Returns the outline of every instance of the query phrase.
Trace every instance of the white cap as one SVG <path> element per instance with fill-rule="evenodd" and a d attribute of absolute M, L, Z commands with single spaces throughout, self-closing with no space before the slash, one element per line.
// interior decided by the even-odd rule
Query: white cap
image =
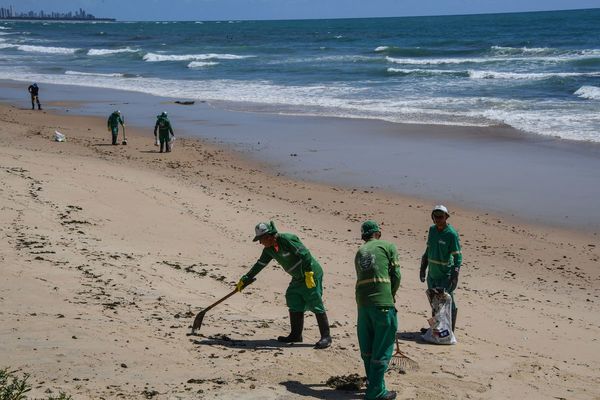
<path fill-rule="evenodd" d="M 443 205 L 437 205 L 433 208 L 432 212 L 432 216 L 435 211 L 441 211 L 445 213 L 448 218 L 450 216 L 447 208 Z"/>

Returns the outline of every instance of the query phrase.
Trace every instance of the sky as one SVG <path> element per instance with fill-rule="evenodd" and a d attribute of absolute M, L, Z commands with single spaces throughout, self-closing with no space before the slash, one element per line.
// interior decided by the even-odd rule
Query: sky
<path fill-rule="evenodd" d="M 81 8 L 97 17 L 107 17 L 125 21 L 142 20 L 236 20 L 342 18 L 410 16 L 494 13 L 592 8 L 600 8 L 600 0 L 0 0 L 0 7 L 12 6 L 17 11 L 22 12 L 31 10 L 48 12 L 52 11 L 65 12 Z"/>

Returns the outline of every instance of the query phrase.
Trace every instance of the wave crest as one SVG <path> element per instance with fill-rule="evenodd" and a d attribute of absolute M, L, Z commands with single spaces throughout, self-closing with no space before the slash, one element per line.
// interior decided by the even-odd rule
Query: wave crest
<path fill-rule="evenodd" d="M 90 49 L 87 53 L 88 56 L 98 56 L 115 54 L 120 53 L 133 53 L 139 51 L 128 47 L 125 48 L 121 49 Z"/>
<path fill-rule="evenodd" d="M 581 86 L 574 94 L 581 98 L 593 100 L 600 100 L 600 87 L 590 86 Z"/>
<path fill-rule="evenodd" d="M 67 70 L 66 72 L 65 70 L 65 75 L 86 76 L 90 76 L 109 77 L 125 77 L 125 74 L 119 73 L 92 73 L 82 72 Z"/>
<path fill-rule="evenodd" d="M 202 68 L 204 67 L 217 65 L 220 63 L 216 62 L 197 61 L 193 61 L 189 63 L 187 67 L 191 69 L 198 68 Z"/>
<path fill-rule="evenodd" d="M 468 71 L 470 79 L 499 79 L 522 80 L 537 80 L 555 78 L 587 77 L 600 77 L 600 72 L 580 73 L 559 73 L 555 72 L 541 73 L 518 73 L 506 72 L 478 70 L 470 70 Z"/>
<path fill-rule="evenodd" d="M 73 54 L 79 50 L 78 48 L 51 47 L 42 46 L 24 45 L 19 45 L 17 50 L 28 52 L 44 53 L 53 54 Z"/>
<path fill-rule="evenodd" d="M 144 54 L 143 60 L 149 62 L 181 61 L 196 61 L 216 59 L 232 60 L 250 58 L 256 56 L 250 55 L 219 54 L 212 53 L 206 54 L 173 55 L 165 54 L 150 53 Z"/>

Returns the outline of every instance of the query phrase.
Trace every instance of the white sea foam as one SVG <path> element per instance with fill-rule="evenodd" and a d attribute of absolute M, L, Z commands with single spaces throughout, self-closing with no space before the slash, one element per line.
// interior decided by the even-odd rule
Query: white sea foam
<path fill-rule="evenodd" d="M 514 47 L 496 46 L 492 46 L 491 49 L 493 53 L 498 54 L 504 55 L 515 54 L 545 54 L 550 53 L 558 51 L 555 49 L 544 47 L 536 47 L 532 48 L 524 47 Z"/>
<path fill-rule="evenodd" d="M 540 73 L 519 73 L 479 70 L 469 70 L 468 72 L 471 79 L 496 79 L 519 80 L 536 80 L 554 78 L 579 77 L 600 77 L 600 72 L 578 73 L 560 73 L 556 72 Z"/>
<path fill-rule="evenodd" d="M 600 100 L 600 87 L 592 86 L 581 86 L 574 94 L 581 98 L 595 100 Z"/>
<path fill-rule="evenodd" d="M 373 50 L 376 52 L 381 52 L 385 51 L 389 49 L 389 46 L 379 46 Z"/>
<path fill-rule="evenodd" d="M 202 85 L 190 85 L 189 81 L 134 77 L 129 78 L 108 76 L 70 75 L 48 75 L 31 73 L 27 69 L 17 70 L 7 67 L 0 69 L 0 74 L 6 79 L 126 90 L 150 94 L 163 97 L 201 99 L 214 102 L 223 101 L 233 106 L 240 103 L 240 109 L 278 112 L 287 114 L 318 115 L 357 118 L 366 118 L 408 123 L 426 123 L 444 125 L 488 126 L 503 123 L 528 132 L 577 140 L 588 140 L 600 142 L 600 122 L 597 115 L 597 106 L 595 102 L 583 102 L 579 99 L 567 100 L 534 99 L 520 100 L 484 97 L 440 97 L 425 94 L 434 91 L 426 84 L 414 90 L 408 87 L 400 92 L 394 91 L 387 96 L 365 98 L 362 88 L 343 84 L 304 86 L 279 85 L 268 81 L 203 80 Z"/>
<path fill-rule="evenodd" d="M 221 59 L 230 60 L 250 58 L 256 56 L 250 55 L 217 54 L 212 53 L 208 54 L 199 54 L 177 55 L 162 54 L 152 53 L 148 53 L 143 57 L 144 61 L 151 62 L 179 61 L 197 61 L 202 60 Z"/>
<path fill-rule="evenodd" d="M 453 70 L 449 70 L 427 69 L 407 69 L 388 67 L 387 71 L 391 73 L 411 74 L 432 75 L 467 75 L 469 71 Z"/>
<path fill-rule="evenodd" d="M 80 49 L 75 48 L 53 47 L 39 46 L 25 45 L 21 45 L 17 47 L 20 51 L 31 52 L 41 53 L 56 54 L 73 54 Z"/>
<path fill-rule="evenodd" d="M 9 48 L 14 48 L 18 47 L 17 45 L 6 43 L 0 43 L 0 49 Z"/>
<path fill-rule="evenodd" d="M 386 56 L 387 61 L 392 63 L 408 65 L 431 65 L 454 64 L 487 63 L 511 63 L 517 61 L 552 63 L 568 62 L 595 57 L 600 54 L 595 54 L 596 50 L 587 50 L 576 53 L 551 56 L 519 57 L 497 57 L 457 58 L 401 58 Z"/>
<path fill-rule="evenodd" d="M 120 53 L 131 53 L 139 51 L 128 47 L 125 48 L 119 49 L 90 49 L 87 54 L 87 55 L 92 56 L 98 56 L 115 54 Z"/>
<path fill-rule="evenodd" d="M 205 67 L 212 66 L 219 64 L 218 62 L 213 62 L 197 61 L 193 61 L 189 63 L 187 67 L 191 69 L 196 68 L 201 68 Z"/>
<path fill-rule="evenodd" d="M 95 76 L 100 77 L 123 77 L 126 75 L 119 73 L 92 73 L 82 72 L 67 70 L 64 75 L 86 76 L 90 76 L 91 77 Z"/>

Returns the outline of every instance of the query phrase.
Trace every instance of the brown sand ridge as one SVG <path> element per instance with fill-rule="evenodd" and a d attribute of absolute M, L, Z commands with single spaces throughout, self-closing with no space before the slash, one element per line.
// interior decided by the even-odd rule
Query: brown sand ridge
<path fill-rule="evenodd" d="M 465 261 L 457 294 L 459 310 L 458 346 L 440 347 L 419 343 L 417 331 L 425 324 L 429 307 L 417 273 L 433 202 L 385 193 L 291 181 L 200 141 L 178 138 L 173 154 L 158 155 L 150 137 L 128 129 L 129 146 L 110 146 L 104 119 L 62 116 L 22 110 L 0 105 L 0 196 L 1 200 L 0 365 L 29 373 L 37 398 L 64 391 L 79 399 L 208 398 L 231 399 L 355 399 L 362 394 L 335 391 L 324 383 L 331 377 L 363 372 L 356 339 L 353 258 L 359 244 L 359 223 L 370 217 L 383 223 L 383 237 L 399 245 L 403 279 L 397 302 L 403 351 L 420 363 L 420 369 L 403 374 L 389 372 L 386 382 L 404 399 L 470 398 L 600 399 L 599 239 L 596 235 L 525 224 L 451 205 L 451 222 L 461 233 Z M 253 264 L 262 249 L 251 241 L 254 223 L 272 218 L 281 230 L 297 233 L 325 268 L 325 294 L 334 340 L 332 348 L 322 351 L 311 348 L 319 336 L 314 316 L 307 315 L 303 345 L 281 346 L 272 339 L 288 330 L 284 294 L 288 280 L 285 273 L 271 264 L 259 275 L 256 284 L 206 314 L 200 336 L 186 336 L 195 313 L 229 292 L 238 278 Z M 56 128 L 67 136 L 66 144 L 50 141 Z"/>

